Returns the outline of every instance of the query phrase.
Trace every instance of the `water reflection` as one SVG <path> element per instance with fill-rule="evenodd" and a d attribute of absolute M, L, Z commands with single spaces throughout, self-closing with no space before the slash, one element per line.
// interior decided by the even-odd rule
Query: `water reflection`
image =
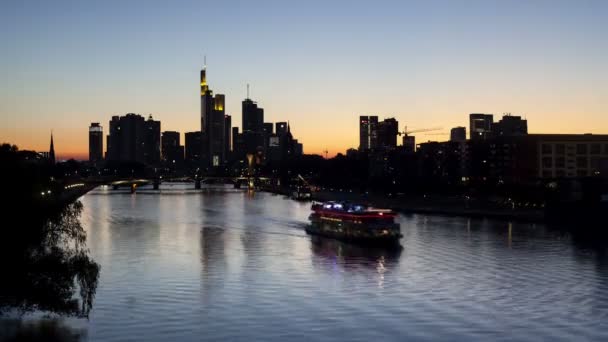
<path fill-rule="evenodd" d="M 377 248 L 361 246 L 342 242 L 337 240 L 330 239 L 317 236 L 310 236 L 311 250 L 314 256 L 318 257 L 322 260 L 321 264 L 337 265 L 345 269 L 356 268 L 361 266 L 378 270 L 379 273 L 383 273 L 389 268 L 393 267 L 397 264 L 403 249 L 401 246 L 393 248 Z"/>
<path fill-rule="evenodd" d="M 2 282 L 0 282 L 0 314 L 8 315 L 14 313 L 21 315 L 28 312 L 39 311 L 79 317 L 88 317 L 92 307 L 97 287 L 100 266 L 89 257 L 85 244 L 86 234 L 79 220 L 83 207 L 79 201 L 67 207 L 40 226 L 15 226 L 7 228 L 25 231 L 19 236 L 13 235 L 1 244 L 3 267 Z"/>
<path fill-rule="evenodd" d="M 505 339 L 520 340 L 608 340 L 608 271 L 606 259 L 606 243 L 588 244 L 567 233 L 549 230 L 544 226 L 489 220 L 420 215 L 398 216 L 404 236 L 401 250 L 372 249 L 307 235 L 304 230 L 310 211 L 310 205 L 263 193 L 253 196 L 230 189 L 196 192 L 187 184 L 153 194 L 144 193 L 109 195 L 102 191 L 94 191 L 84 196 L 83 225 L 87 231 L 87 244 L 93 256 L 104 268 L 89 321 L 66 319 L 68 325 L 75 321 L 87 329 L 86 338 L 92 341 L 123 341 L 128 338 L 150 341 L 247 340 L 279 341 L 304 339 L 332 341 L 351 340 L 440 340 L 481 341 Z"/>

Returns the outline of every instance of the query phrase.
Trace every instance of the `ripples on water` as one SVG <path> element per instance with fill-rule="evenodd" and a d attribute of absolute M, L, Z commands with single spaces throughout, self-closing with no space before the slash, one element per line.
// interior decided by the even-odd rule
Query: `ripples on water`
<path fill-rule="evenodd" d="M 608 260 L 605 247 L 586 247 L 566 234 L 550 230 L 541 225 L 515 224 L 499 221 L 416 215 L 399 217 L 404 235 L 401 250 L 367 249 L 330 240 L 307 236 L 304 231 L 310 206 L 267 193 L 249 194 L 227 188 L 207 190 L 204 194 L 189 189 L 194 185 L 164 185 L 160 192 L 144 188 L 134 195 L 101 188 L 84 196 L 83 225 L 88 233 L 88 246 L 93 257 L 103 267 L 86 337 L 93 341 L 143 340 L 147 341 L 228 340 L 324 340 L 328 341 L 421 340 L 608 340 Z M 82 322 L 66 320 L 78 329 L 82 329 Z"/>

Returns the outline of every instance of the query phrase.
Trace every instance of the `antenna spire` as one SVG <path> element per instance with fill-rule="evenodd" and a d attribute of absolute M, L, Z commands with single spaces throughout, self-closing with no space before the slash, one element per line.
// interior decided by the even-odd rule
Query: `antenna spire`
<path fill-rule="evenodd" d="M 248 82 L 247 84 L 247 99 L 249 99 L 250 95 L 250 86 Z"/>
<path fill-rule="evenodd" d="M 205 70 L 207 65 L 206 64 L 206 55 L 204 55 L 204 68 Z"/>

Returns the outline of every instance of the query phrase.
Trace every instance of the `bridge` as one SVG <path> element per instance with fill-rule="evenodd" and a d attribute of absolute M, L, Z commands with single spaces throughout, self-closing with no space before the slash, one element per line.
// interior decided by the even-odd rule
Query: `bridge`
<path fill-rule="evenodd" d="M 129 188 L 132 193 L 136 192 L 137 188 L 145 185 L 152 184 L 154 190 L 160 190 L 161 184 L 165 182 L 171 183 L 176 182 L 192 182 L 194 185 L 194 189 L 198 190 L 202 188 L 202 184 L 216 183 L 227 184 L 233 184 L 235 188 L 241 188 L 242 185 L 246 185 L 249 189 L 253 189 L 258 182 L 267 182 L 271 178 L 253 176 L 249 177 L 245 176 L 213 176 L 189 177 L 164 177 L 160 176 L 151 178 L 130 178 L 108 177 L 98 177 L 87 179 L 86 183 L 90 185 L 107 185 L 116 190 L 120 188 Z"/>

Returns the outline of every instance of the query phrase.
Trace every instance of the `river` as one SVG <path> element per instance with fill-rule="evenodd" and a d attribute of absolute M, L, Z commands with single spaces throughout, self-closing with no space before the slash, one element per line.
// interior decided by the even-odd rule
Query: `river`
<path fill-rule="evenodd" d="M 268 193 L 249 193 L 227 187 L 213 187 L 202 192 L 194 191 L 192 184 L 163 184 L 160 192 L 142 188 L 135 194 L 99 187 L 81 198 L 84 208 L 80 219 L 87 233 L 87 245 L 94 260 L 102 266 L 99 283 L 90 319 L 65 319 L 62 323 L 74 336 L 91 341 L 187 341 L 210 340 L 251 341 L 313 340 L 317 341 L 516 340 L 608 340 L 608 251 L 605 244 L 580 241 L 569 234 L 537 224 L 425 215 L 398 216 L 404 237 L 401 251 L 368 249 L 309 236 L 304 232 L 311 205 Z"/>

